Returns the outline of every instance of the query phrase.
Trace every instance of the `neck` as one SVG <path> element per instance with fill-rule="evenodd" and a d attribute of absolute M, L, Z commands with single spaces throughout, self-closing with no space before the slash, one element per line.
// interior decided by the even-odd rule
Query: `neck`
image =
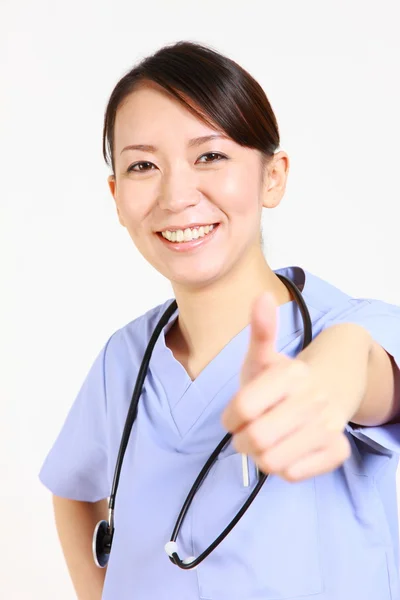
<path fill-rule="evenodd" d="M 182 363 L 193 378 L 215 357 L 230 340 L 249 324 L 252 306 L 256 298 L 265 291 L 271 291 L 278 306 L 293 299 L 286 287 L 269 267 L 260 248 L 253 256 L 230 272 L 223 278 L 199 289 L 189 289 L 179 285 L 172 285 L 179 309 L 179 315 L 175 325 L 169 330 L 165 341 L 178 360 Z"/>

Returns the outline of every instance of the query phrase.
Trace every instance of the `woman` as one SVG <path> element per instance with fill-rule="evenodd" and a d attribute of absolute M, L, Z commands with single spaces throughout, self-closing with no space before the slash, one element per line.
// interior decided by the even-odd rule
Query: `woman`
<path fill-rule="evenodd" d="M 112 171 L 108 181 L 120 221 L 145 259 L 171 282 L 177 303 L 155 343 L 123 462 L 115 509 L 115 531 L 107 570 L 98 569 L 92 558 L 92 533 L 98 520 L 108 518 L 107 507 L 122 433 L 138 371 L 150 337 L 171 300 L 148 311 L 113 334 L 99 354 L 41 471 L 41 480 L 53 492 L 57 528 L 75 589 L 80 599 L 130 600 L 197 599 L 218 600 L 303 599 L 322 600 L 387 600 L 400 597 L 395 478 L 400 445 L 399 416 L 400 309 L 378 300 L 354 299 L 298 266 L 272 271 L 263 254 L 260 233 L 261 209 L 277 207 L 284 194 L 289 167 L 288 154 L 279 150 L 279 130 L 269 102 L 257 82 L 237 64 L 207 47 L 185 42 L 162 48 L 120 79 L 110 98 L 105 115 L 103 149 Z M 233 434 L 196 494 L 174 545 L 164 548 L 186 496 L 205 461 L 228 431 Z M 269 476 L 248 510 L 225 539 L 194 569 L 177 568 L 173 552 L 190 564 L 218 537 L 257 484 L 259 470 Z M 303 323 L 294 292 L 281 276 L 289 278 L 302 293 L 312 319 L 312 342 L 303 349 Z"/>

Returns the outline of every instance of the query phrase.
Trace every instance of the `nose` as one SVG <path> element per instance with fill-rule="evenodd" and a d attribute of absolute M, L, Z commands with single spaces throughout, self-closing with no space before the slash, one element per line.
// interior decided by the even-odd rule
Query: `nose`
<path fill-rule="evenodd" d="M 173 170 L 163 176 L 158 202 L 159 207 L 163 210 L 169 211 L 175 213 L 179 213 L 190 207 L 196 206 L 200 202 L 201 194 L 197 187 L 197 183 L 195 175 L 182 168 Z"/>

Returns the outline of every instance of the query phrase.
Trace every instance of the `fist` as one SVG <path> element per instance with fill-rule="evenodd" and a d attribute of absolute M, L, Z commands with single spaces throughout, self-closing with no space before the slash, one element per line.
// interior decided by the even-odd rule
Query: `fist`
<path fill-rule="evenodd" d="M 277 307 L 271 294 L 265 293 L 256 300 L 253 307 L 250 324 L 251 331 L 249 347 L 241 370 L 240 389 L 224 411 L 222 421 L 225 428 L 233 434 L 232 442 L 238 452 L 249 455 L 264 473 L 276 474 L 289 481 L 298 481 L 330 471 L 341 465 L 350 456 L 350 445 L 344 433 L 347 417 L 342 405 L 335 400 L 316 369 L 299 358 L 293 359 L 276 351 L 277 325 Z"/>

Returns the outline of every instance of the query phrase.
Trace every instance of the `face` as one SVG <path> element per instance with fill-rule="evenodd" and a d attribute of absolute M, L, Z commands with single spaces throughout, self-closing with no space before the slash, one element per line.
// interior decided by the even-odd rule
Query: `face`
<path fill-rule="evenodd" d="M 276 154 L 263 174 L 260 152 L 242 147 L 221 132 L 206 125 L 155 84 L 150 84 L 135 90 L 117 111 L 114 136 L 115 177 L 109 177 L 109 185 L 115 201 L 120 222 L 128 231 L 135 245 L 147 261 L 175 285 L 190 287 L 206 286 L 228 274 L 260 252 L 260 222 L 262 206 L 275 207 L 284 193 L 288 164 L 287 156 L 283 152 Z"/>

